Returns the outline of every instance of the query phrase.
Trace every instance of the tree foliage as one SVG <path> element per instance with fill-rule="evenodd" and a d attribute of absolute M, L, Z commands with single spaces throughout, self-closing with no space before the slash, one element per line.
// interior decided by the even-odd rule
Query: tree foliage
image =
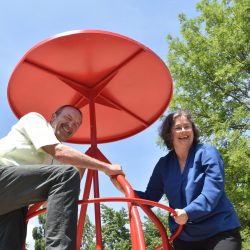
<path fill-rule="evenodd" d="M 146 217 L 144 217 L 143 227 L 145 240 L 147 248 L 147 250 L 151 250 L 158 246 L 162 245 L 162 238 L 161 238 L 159 230 L 157 229 L 155 225 L 151 220 L 150 218 Z M 170 232 L 168 230 L 168 212 L 167 212 L 163 210 L 157 209 L 158 210 L 154 211 L 155 214 L 162 223 L 166 229 L 168 234 L 168 238 L 170 236 Z"/>
<path fill-rule="evenodd" d="M 124 208 L 119 209 L 121 210 L 115 211 L 114 209 L 104 205 L 101 205 L 102 228 L 103 248 L 106 250 L 128 250 L 132 249 L 131 244 L 131 239 L 129 227 L 128 211 Z M 145 216 L 143 222 L 142 222 L 146 245 L 148 250 L 154 249 L 156 247 L 162 245 L 162 240 L 159 231 L 153 223 L 149 218 Z M 84 231 L 82 238 L 81 250 L 96 250 L 95 235 L 95 227 L 92 223 L 88 215 L 87 215 L 85 220 Z M 33 237 L 35 241 L 35 250 L 45 250 L 45 236 L 46 220 L 46 216 L 47 215 L 43 214 L 38 217 L 39 222 L 39 226 L 33 229 Z M 168 225 L 168 212 L 158 209 L 153 211 L 163 224 L 167 231 Z M 170 234 L 168 231 L 168 237 Z"/>
<path fill-rule="evenodd" d="M 85 221 L 84 228 L 84 232 L 82 238 L 81 250 L 94 250 L 96 249 L 95 238 L 95 228 L 93 224 L 91 222 L 88 215 L 87 214 Z M 33 228 L 32 234 L 33 238 L 35 241 L 35 250 L 44 250 L 45 248 L 45 239 L 46 219 L 46 214 L 42 214 L 38 216 L 38 218 L 39 226 Z"/>
<path fill-rule="evenodd" d="M 128 214 L 124 207 L 120 209 L 122 210 L 117 211 L 105 205 L 101 205 L 102 213 L 102 225 L 103 243 L 104 249 L 111 250 L 117 249 L 122 250 L 127 250 L 131 249 L 130 235 L 128 223 L 129 223 Z"/>
<path fill-rule="evenodd" d="M 45 248 L 45 234 L 46 218 L 46 214 L 40 214 L 38 217 L 39 226 L 38 227 L 34 227 L 32 233 L 33 238 L 35 241 L 35 250 L 44 250 Z"/>
<path fill-rule="evenodd" d="M 202 133 L 203 140 L 217 146 L 225 161 L 226 183 L 226 190 L 239 215 L 245 238 L 249 237 L 250 213 L 250 172 L 249 161 L 250 151 L 249 147 L 250 93 L 249 83 L 250 77 L 250 0 L 202 0 L 197 5 L 198 17 L 188 19 L 184 14 L 180 14 L 179 18 L 181 25 L 181 37 L 174 38 L 168 34 L 169 51 L 168 56 L 168 64 L 175 83 L 174 97 L 169 110 L 175 110 L 180 108 L 191 110 L 194 118 Z"/>
<path fill-rule="evenodd" d="M 242 235 L 244 239 L 243 249 L 250 245 L 250 196 L 249 137 L 250 103 L 249 99 L 250 53 L 250 0 L 202 0 L 197 5 L 197 9 L 200 15 L 189 20 L 183 13 L 180 17 L 182 38 L 168 36 L 169 49 L 168 58 L 168 64 L 175 83 L 175 91 L 173 100 L 170 107 L 171 111 L 181 108 L 190 109 L 202 133 L 203 140 L 216 145 L 225 160 L 226 184 L 226 190 L 240 217 L 242 228 Z M 102 228 L 104 249 L 111 250 L 115 249 L 120 250 L 131 249 L 128 221 L 128 214 L 123 207 L 119 212 L 102 204 Z M 146 243 L 149 249 L 161 244 L 159 234 L 149 219 L 145 219 L 143 225 Z M 90 220 L 86 220 L 85 231 L 83 238 L 82 250 L 89 249 L 95 249 L 94 228 Z M 36 250 L 42 250 L 44 235 L 44 226 L 33 229 L 33 235 L 37 245 Z M 166 226 L 167 215 L 157 210 L 158 215 Z"/>
<path fill-rule="evenodd" d="M 84 227 L 84 232 L 82 237 L 81 250 L 94 250 L 96 249 L 95 234 L 95 227 L 90 220 L 89 216 L 87 214 L 86 217 Z"/>

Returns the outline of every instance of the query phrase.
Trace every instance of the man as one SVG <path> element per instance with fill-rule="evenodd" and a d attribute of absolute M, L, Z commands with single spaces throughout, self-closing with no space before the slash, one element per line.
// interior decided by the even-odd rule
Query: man
<path fill-rule="evenodd" d="M 22 117 L 12 128 L 8 135 L 0 140 L 0 250 L 21 250 L 24 244 L 26 235 L 26 226 L 25 219 L 27 212 L 27 206 L 34 203 L 47 200 L 46 243 L 46 250 L 50 250 L 54 249 L 61 250 L 72 250 L 76 249 L 76 235 L 77 219 L 78 199 L 80 184 L 80 176 L 78 170 L 82 171 L 86 168 L 103 171 L 109 176 L 121 174 L 124 174 L 120 165 L 114 165 L 105 163 L 90 157 L 79 151 L 61 143 L 72 137 L 80 126 L 82 122 L 82 114 L 80 110 L 70 105 L 65 105 L 58 109 L 52 116 L 50 122 L 47 122 L 43 116 L 37 113 L 32 112 Z M 62 163 L 64 165 L 53 165 L 53 159 Z"/>

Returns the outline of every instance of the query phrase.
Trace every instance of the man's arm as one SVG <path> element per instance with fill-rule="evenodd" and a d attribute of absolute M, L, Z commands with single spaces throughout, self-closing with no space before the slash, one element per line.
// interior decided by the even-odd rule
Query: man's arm
<path fill-rule="evenodd" d="M 60 143 L 58 144 L 43 146 L 43 150 L 52 156 L 57 160 L 63 163 L 73 165 L 78 167 L 79 168 L 87 168 L 95 170 L 103 171 L 106 174 L 110 176 L 117 175 L 119 174 L 124 175 L 124 173 L 122 170 L 121 166 L 117 164 L 110 164 L 100 161 L 85 154 L 73 148 L 63 144 Z"/>

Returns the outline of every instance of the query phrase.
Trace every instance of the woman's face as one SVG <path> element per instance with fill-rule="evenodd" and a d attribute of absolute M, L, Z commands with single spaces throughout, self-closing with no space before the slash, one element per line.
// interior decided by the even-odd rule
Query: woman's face
<path fill-rule="evenodd" d="M 173 146 L 175 150 L 178 149 L 184 149 L 188 151 L 190 148 L 192 144 L 194 139 L 194 135 L 191 122 L 188 120 L 186 116 L 180 116 L 175 118 L 174 123 L 172 128 L 172 132 Z"/>

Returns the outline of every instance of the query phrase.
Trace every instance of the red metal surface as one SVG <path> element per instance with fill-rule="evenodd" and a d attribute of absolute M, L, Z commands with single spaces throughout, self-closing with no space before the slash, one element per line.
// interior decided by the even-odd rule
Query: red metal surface
<path fill-rule="evenodd" d="M 174 209 L 171 208 L 163 204 L 148 200 L 138 198 L 116 197 L 108 197 L 104 198 L 96 198 L 92 199 L 84 200 L 79 201 L 79 204 L 89 203 L 93 203 L 100 202 L 98 203 L 105 202 L 132 202 L 136 204 L 140 204 L 158 207 L 167 211 L 171 213 L 173 213 L 174 216 L 177 215 Z M 169 240 L 169 242 L 172 242 L 180 233 L 182 231 L 183 225 L 179 225 L 179 227 L 177 231 L 175 233 Z"/>
<path fill-rule="evenodd" d="M 102 237 L 101 222 L 101 218 L 100 205 L 99 203 L 95 203 L 94 205 L 95 209 L 95 219 L 96 237 L 96 250 L 101 250 L 103 249 L 102 242 Z M 95 198 L 99 198 L 100 197 L 99 190 L 99 185 L 98 172 L 96 171 L 94 171 L 94 177 L 93 175 L 94 185 L 94 196 Z"/>
<path fill-rule="evenodd" d="M 76 249 L 79 250 L 81 245 L 83 232 L 84 232 L 84 224 L 86 216 L 88 203 L 81 205 L 80 215 L 79 216 L 77 228 L 77 238 Z M 88 199 L 90 194 L 91 185 L 92 181 L 93 172 L 94 171 L 90 170 L 88 172 L 86 181 L 85 186 L 83 197 L 83 199 Z"/>
<path fill-rule="evenodd" d="M 110 142 L 131 136 L 145 129 L 160 117 L 170 102 L 172 95 L 172 79 L 166 66 L 156 54 L 143 45 L 131 39 L 114 33 L 94 30 L 68 32 L 49 38 L 30 49 L 17 65 L 11 76 L 8 87 L 8 99 L 13 112 L 19 117 L 31 111 L 39 112 L 47 118 L 59 107 L 66 104 L 74 105 L 82 110 L 84 120 L 83 125 L 69 142 L 76 143 L 87 143 L 92 145 L 86 154 L 104 161 L 109 162 L 97 147 L 98 143 Z M 77 250 L 80 250 L 81 240 L 88 203 L 95 203 L 96 249 L 102 250 L 102 241 L 100 207 L 100 202 L 124 201 L 128 203 L 132 244 L 132 250 L 146 250 L 145 242 L 137 206 L 138 203 L 159 229 L 163 240 L 163 245 L 156 249 L 171 249 L 169 243 L 181 231 L 181 225 L 178 231 L 169 241 L 161 223 L 145 205 L 152 205 L 166 209 L 175 214 L 175 211 L 160 204 L 135 198 L 132 188 L 123 176 L 116 177 L 126 192 L 126 198 L 99 198 L 99 184 L 97 172 L 89 170 L 87 176 L 79 218 L 77 234 Z M 32 207 L 28 212 L 27 220 L 33 216 L 41 213 L 45 209 L 37 211 L 40 204 Z M 94 199 L 89 199 L 92 180 L 94 188 Z"/>
<path fill-rule="evenodd" d="M 130 222 L 131 239 L 132 243 L 132 249 L 140 250 L 144 250 L 145 248 L 145 242 L 143 233 L 142 229 L 142 225 L 141 223 L 139 214 L 136 206 L 130 203 L 128 203 L 128 207 Z M 123 176 L 117 176 L 118 180 L 121 182 L 123 187 L 126 192 L 126 196 L 130 198 L 134 198 L 134 193 L 132 188 L 128 182 L 127 182 Z M 96 146 L 94 152 L 95 158 L 105 162 L 110 163 L 110 162 L 102 153 Z M 97 236 L 98 238 L 101 233 L 98 233 Z"/>
<path fill-rule="evenodd" d="M 115 197 L 99 198 L 99 189 L 98 172 L 89 169 L 87 176 L 83 197 L 83 200 L 79 201 L 79 204 L 81 204 L 81 209 L 78 222 L 77 239 L 77 250 L 79 250 L 81 245 L 81 241 L 84 230 L 84 224 L 86 215 L 87 207 L 89 203 L 94 203 L 95 207 L 95 214 L 96 236 L 96 250 L 103 250 L 102 241 L 101 223 L 100 210 L 100 202 L 127 202 L 128 206 L 129 215 L 130 221 L 130 227 L 132 247 L 133 250 L 144 250 L 146 249 L 144 236 L 141 223 L 139 214 L 137 209 L 137 205 L 139 205 L 148 217 L 151 219 L 158 229 L 162 238 L 162 246 L 158 246 L 153 250 L 158 250 L 162 249 L 167 250 L 171 250 L 172 248 L 170 244 L 180 233 L 182 229 L 182 226 L 180 226 L 175 234 L 169 239 L 168 239 L 166 231 L 164 227 L 160 221 L 151 210 L 147 205 L 159 207 L 168 211 L 175 215 L 176 213 L 174 210 L 164 205 L 151 201 L 135 198 L 134 192 L 132 188 L 125 178 L 121 175 L 116 177 L 118 181 L 121 185 L 126 195 L 126 198 Z M 108 159 L 104 156 L 98 148 L 94 146 L 92 146 L 87 150 L 86 154 L 108 163 L 109 163 Z M 46 211 L 43 209 L 36 211 L 43 204 L 39 203 L 30 208 L 27 218 L 27 221 L 32 217 Z M 89 199 L 90 191 L 92 180 L 94 181 L 94 199 Z"/>
<path fill-rule="evenodd" d="M 165 249 L 171 249 L 171 244 L 170 246 L 169 242 L 166 229 L 165 228 L 161 222 L 158 218 L 152 211 L 148 206 L 140 204 L 141 209 L 143 210 L 145 214 L 149 217 L 158 229 L 162 239 L 162 245 L 160 249 L 162 248 Z M 154 250 L 156 250 L 155 248 Z"/>
<path fill-rule="evenodd" d="M 132 245 L 133 249 L 136 249 L 141 250 L 146 249 L 144 236 L 141 223 L 140 218 L 137 207 L 136 205 L 132 203 L 128 203 L 128 208 L 130 220 L 130 229 Z M 127 198 L 135 198 L 135 195 L 133 190 L 131 186 L 125 178 L 124 176 L 120 175 L 116 177 L 118 181 L 123 189 Z"/>
<path fill-rule="evenodd" d="M 103 198 L 96 198 L 84 200 L 80 200 L 79 202 L 80 206 L 82 203 L 83 205 L 88 204 L 94 203 L 111 202 L 132 202 L 136 204 L 140 204 L 158 207 L 176 215 L 176 211 L 171 208 L 165 205 L 153 201 L 136 198 L 118 197 L 107 197 Z M 180 233 L 182 231 L 183 225 L 179 225 L 179 227 L 177 231 L 175 233 L 169 240 L 170 244 Z M 35 212 L 31 214 L 29 214 L 27 219 L 29 219 L 46 211 L 46 209 L 42 209 L 40 210 Z"/>
<path fill-rule="evenodd" d="M 163 61 L 153 52 L 143 45 L 129 38 L 114 33 L 94 30 L 88 31 L 74 31 L 61 34 L 47 39 L 30 49 L 20 61 L 13 72 L 9 81 L 8 90 L 8 100 L 13 111 L 18 118 L 31 111 L 39 112 L 49 119 L 52 112 L 61 105 L 71 104 L 80 108 L 84 114 L 84 123 L 77 133 L 69 142 L 76 143 L 91 143 L 91 128 L 89 103 L 93 102 L 95 106 L 96 128 L 96 143 L 101 143 L 114 141 L 129 137 L 145 129 L 160 117 L 167 107 L 172 97 L 172 80 L 169 72 Z"/>

